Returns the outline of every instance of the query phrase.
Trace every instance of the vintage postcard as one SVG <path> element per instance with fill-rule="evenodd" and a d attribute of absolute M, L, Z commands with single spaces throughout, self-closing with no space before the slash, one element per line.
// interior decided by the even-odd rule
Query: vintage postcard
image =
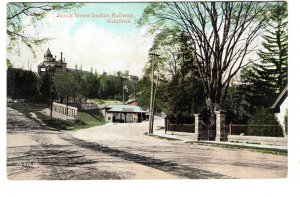
<path fill-rule="evenodd" d="M 156 180 L 177 179 L 269 179 L 286 178 L 288 173 L 288 11 L 286 1 L 217 1 L 169 2 L 89 2 L 10 2 L 6 4 L 7 39 L 6 54 L 7 89 L 6 96 L 7 110 L 6 153 L 7 157 L 6 170 L 8 180 L 128 180 L 152 179 Z"/>

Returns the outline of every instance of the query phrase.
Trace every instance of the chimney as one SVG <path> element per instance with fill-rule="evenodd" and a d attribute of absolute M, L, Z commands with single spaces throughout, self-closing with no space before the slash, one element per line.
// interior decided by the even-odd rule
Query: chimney
<path fill-rule="evenodd" d="M 65 57 L 64 59 L 64 64 L 65 62 Z"/>
<path fill-rule="evenodd" d="M 61 51 L 61 64 L 62 62 L 63 58 L 62 60 L 63 56 L 62 55 L 63 53 Z"/>

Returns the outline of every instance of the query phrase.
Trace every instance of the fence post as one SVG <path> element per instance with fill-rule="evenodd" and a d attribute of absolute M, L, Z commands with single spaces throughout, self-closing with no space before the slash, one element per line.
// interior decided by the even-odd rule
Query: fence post
<path fill-rule="evenodd" d="M 168 118 L 166 116 L 164 120 L 165 120 L 165 135 L 167 133 L 168 129 Z"/>
<path fill-rule="evenodd" d="M 225 114 L 223 114 L 227 111 L 223 111 L 221 110 L 219 111 L 215 111 L 216 117 L 216 134 L 215 141 L 222 141 L 223 137 L 224 139 L 225 129 Z"/>
<path fill-rule="evenodd" d="M 231 135 L 232 133 L 232 122 L 230 122 L 229 127 L 228 135 Z"/>

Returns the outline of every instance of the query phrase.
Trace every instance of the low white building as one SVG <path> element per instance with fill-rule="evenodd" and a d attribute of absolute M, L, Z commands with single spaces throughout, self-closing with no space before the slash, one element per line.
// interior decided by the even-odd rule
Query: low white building
<path fill-rule="evenodd" d="M 101 108 L 101 110 L 106 122 L 120 122 L 125 123 L 132 122 L 136 123 L 137 122 L 141 122 L 147 118 L 146 115 L 147 112 L 143 110 L 138 106 L 133 105 L 113 104 L 114 105 L 109 105 Z"/>

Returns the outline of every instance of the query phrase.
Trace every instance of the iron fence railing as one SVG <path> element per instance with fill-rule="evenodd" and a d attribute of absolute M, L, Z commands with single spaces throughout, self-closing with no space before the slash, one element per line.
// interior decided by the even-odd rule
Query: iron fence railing
<path fill-rule="evenodd" d="M 267 125 L 255 125 L 237 124 L 229 124 L 227 127 L 227 134 L 230 135 L 244 135 L 248 136 L 252 135 L 259 136 L 271 136 L 278 137 L 283 135 L 282 127 L 279 125 L 265 124 Z"/>

